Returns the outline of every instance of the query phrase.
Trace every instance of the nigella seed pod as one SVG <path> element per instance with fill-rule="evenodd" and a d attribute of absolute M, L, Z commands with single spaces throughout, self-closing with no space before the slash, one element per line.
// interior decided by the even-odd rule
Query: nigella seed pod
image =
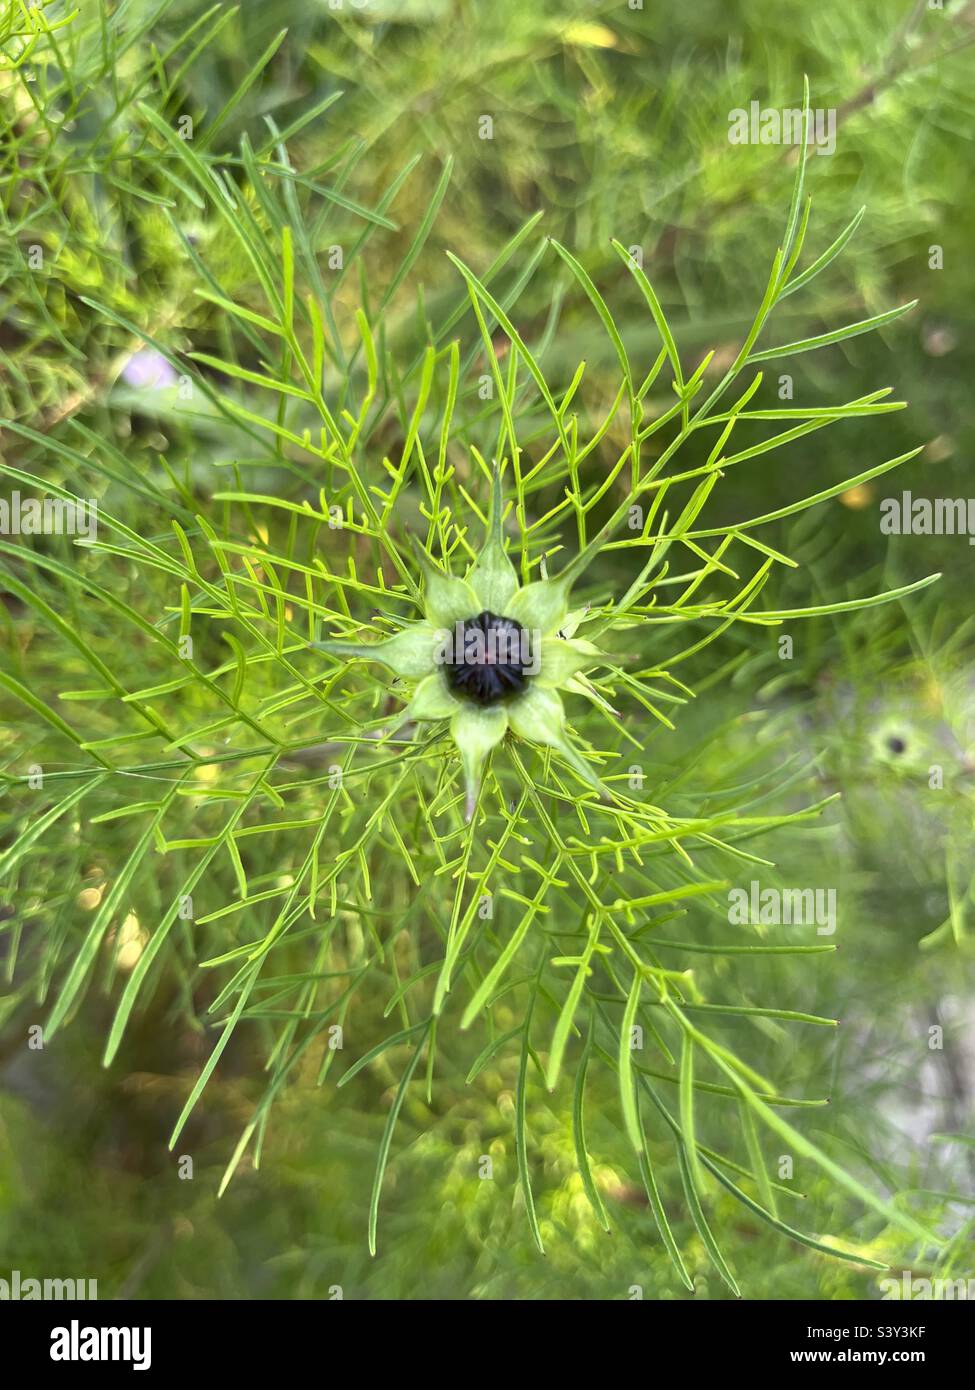
<path fill-rule="evenodd" d="M 443 665 L 448 687 L 455 694 L 482 706 L 492 705 L 520 694 L 527 688 L 532 663 L 527 631 L 517 622 L 486 610 L 456 626 L 449 658 Z"/>

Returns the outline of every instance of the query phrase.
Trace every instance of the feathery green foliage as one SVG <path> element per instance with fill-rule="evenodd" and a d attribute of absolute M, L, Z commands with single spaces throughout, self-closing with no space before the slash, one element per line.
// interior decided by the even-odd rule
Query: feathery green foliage
<path fill-rule="evenodd" d="M 30 641 L 8 645 L 0 681 L 21 732 L 1 777 L 9 829 L 0 864 L 17 915 L 6 926 L 10 1006 L 43 1005 L 49 1044 L 97 997 L 112 1001 L 103 1062 L 115 1064 L 155 991 L 174 989 L 180 1017 L 205 1004 L 210 1051 L 172 1126 L 175 1147 L 240 1031 L 252 1033 L 266 1056 L 266 1085 L 224 1170 L 223 1191 L 247 1154 L 256 1167 L 289 1081 L 309 1074 L 356 1107 L 373 1071 L 391 1086 L 367 1212 L 368 1248 L 376 1252 L 384 1181 L 412 1095 L 434 1103 L 440 1076 L 463 1057 L 473 1083 L 488 1070 L 510 1077 L 510 1115 L 525 1224 L 543 1249 L 537 1134 L 550 1093 L 564 1098 L 579 1183 L 598 1225 L 610 1223 L 596 1169 L 591 1095 L 618 1120 L 600 1139 L 644 1190 L 678 1287 L 694 1287 L 670 1214 L 676 1201 L 729 1292 L 748 1288 L 724 1255 L 717 1213 L 727 1198 L 779 1234 L 865 1268 L 887 1260 L 805 1229 L 771 1161 L 780 1148 L 800 1157 L 895 1242 L 936 1250 L 938 1208 L 894 1193 L 802 1123 L 828 1099 L 754 1042 L 835 1028 L 835 1018 L 777 993 L 776 952 L 817 973 L 834 950 L 799 927 L 774 944 L 727 924 L 725 889 L 764 858 L 764 838 L 816 828 L 833 794 L 810 795 L 804 767 L 675 766 L 657 749 L 762 636 L 911 599 L 939 575 L 809 600 L 781 600 L 796 561 L 768 537 L 773 528 L 904 465 L 921 451 L 884 448 L 891 388 L 783 407 L 769 389 L 766 363 L 834 348 L 909 313 L 907 302 L 796 339 L 779 316 L 859 230 L 861 211 L 812 250 L 805 146 L 753 320 L 727 362 L 689 348 L 625 239 L 613 240 L 614 285 L 604 289 L 575 241 L 547 239 L 533 214 L 488 254 L 450 250 L 450 294 L 428 303 L 416 280 L 454 170 L 411 158 L 367 201 L 347 191 L 362 149 L 341 145 L 311 168 L 294 151 L 337 99 L 331 92 L 290 123 L 267 115 L 259 137 L 240 114 L 284 41 L 273 33 L 223 106 L 183 128 L 182 97 L 216 53 L 230 12 L 214 6 L 175 34 L 148 73 L 123 61 L 152 26 L 64 24 L 73 66 L 53 62 L 35 74 L 32 118 L 18 96 L 9 160 L 31 153 L 30 188 L 9 169 L 3 198 L 17 333 L 45 335 L 60 356 L 6 366 L 3 472 L 13 486 L 69 501 L 97 499 L 98 538 L 0 544 L 2 587 L 31 617 Z M 512 726 L 463 762 L 445 718 L 417 710 L 419 667 L 360 662 L 378 643 L 409 645 L 435 590 L 482 564 L 485 525 L 492 565 L 512 567 L 521 593 L 558 596 L 548 637 L 600 656 L 564 677 L 543 737 Z M 877 454 L 762 511 L 726 513 L 726 483 L 819 432 L 870 420 Z M 586 360 L 563 361 L 558 309 L 565 295 L 586 312 Z M 141 437 L 118 432 L 116 420 L 146 401 L 132 374 L 149 354 L 159 379 Z M 122 209 L 135 201 L 146 216 L 136 268 Z M 541 333 L 523 305 L 560 286 Z M 35 227 L 42 267 L 39 285 L 23 250 Z M 82 407 L 105 398 L 96 428 Z"/>

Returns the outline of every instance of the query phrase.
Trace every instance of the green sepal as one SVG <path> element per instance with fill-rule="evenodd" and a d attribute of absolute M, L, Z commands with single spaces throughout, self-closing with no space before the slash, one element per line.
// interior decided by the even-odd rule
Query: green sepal
<path fill-rule="evenodd" d="M 545 636 L 561 631 L 569 620 L 569 598 L 573 586 L 600 552 L 612 530 L 606 525 L 556 576 L 528 584 L 515 595 L 507 615 L 520 623 L 538 630 Z"/>
<path fill-rule="evenodd" d="M 442 648 L 445 635 L 443 630 L 429 623 L 412 624 L 390 637 L 373 643 L 357 643 L 336 639 L 310 644 L 315 648 L 348 660 L 361 659 L 383 663 L 398 676 L 410 679 L 420 679 L 433 673 L 437 666 L 436 653 Z"/>
<path fill-rule="evenodd" d="M 568 613 L 569 583 L 560 575 L 559 578 L 533 581 L 515 593 L 503 615 L 517 621 L 522 627 L 546 637 L 558 632 Z"/>
<path fill-rule="evenodd" d="M 553 690 L 544 688 L 535 683 L 528 691 L 508 707 L 509 725 L 516 735 L 530 742 L 554 748 L 584 781 L 599 791 L 604 796 L 608 795 L 595 770 L 570 742 L 564 730 L 564 710 L 560 696 Z"/>
<path fill-rule="evenodd" d="M 460 753 L 465 783 L 465 819 L 469 822 L 473 817 L 485 761 L 492 750 L 503 738 L 508 726 L 508 712 L 506 706 L 479 708 L 469 705 L 461 705 L 453 716 L 451 723 L 451 733 Z"/>
<path fill-rule="evenodd" d="M 493 472 L 491 498 L 484 545 L 466 577 L 477 598 L 481 609 L 501 616 L 508 616 L 508 607 L 518 588 L 517 573 L 505 549 L 502 520 L 504 505 L 499 473 L 496 467 Z"/>
<path fill-rule="evenodd" d="M 451 576 L 435 564 L 414 538 L 414 547 L 423 575 L 423 601 L 425 618 L 437 627 L 452 628 L 457 622 L 464 622 L 477 615 L 480 610 L 475 592 L 468 581 Z"/>
<path fill-rule="evenodd" d="M 416 721 L 437 720 L 452 717 L 460 707 L 460 703 L 447 688 L 442 673 L 438 671 L 425 677 L 417 687 L 410 702 L 407 712 L 408 717 Z"/>
<path fill-rule="evenodd" d="M 604 656 L 594 644 L 583 639 L 564 640 L 560 637 L 545 637 L 541 645 L 541 667 L 535 679 L 537 684 L 544 688 L 561 688 L 575 673 L 598 664 Z"/>

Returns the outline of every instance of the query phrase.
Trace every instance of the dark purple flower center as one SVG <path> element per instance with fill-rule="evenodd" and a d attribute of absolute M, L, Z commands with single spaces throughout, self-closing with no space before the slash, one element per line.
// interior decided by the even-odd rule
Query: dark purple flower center
<path fill-rule="evenodd" d="M 528 647 L 526 631 L 516 621 L 485 611 L 455 626 L 444 662 L 445 676 L 452 693 L 483 706 L 491 705 L 518 695 L 525 689 L 531 675 L 537 670 Z"/>

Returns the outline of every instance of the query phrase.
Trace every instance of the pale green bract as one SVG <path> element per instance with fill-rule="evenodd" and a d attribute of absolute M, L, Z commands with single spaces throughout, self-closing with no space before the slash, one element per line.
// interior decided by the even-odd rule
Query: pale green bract
<path fill-rule="evenodd" d="M 602 662 L 602 652 L 588 640 L 562 635 L 569 618 L 570 589 L 593 553 L 589 548 L 558 575 L 521 585 L 505 547 L 503 529 L 504 502 L 500 476 L 495 470 L 484 544 L 465 578 L 448 575 L 419 546 L 415 547 L 423 576 L 423 617 L 389 638 L 367 644 L 335 639 L 315 643 L 315 647 L 338 657 L 380 662 L 402 679 L 417 683 L 402 715 L 402 721 L 450 721 L 450 732 L 461 758 L 465 787 L 465 816 L 472 820 L 487 759 L 507 734 L 553 750 L 590 786 L 607 795 L 595 769 L 573 744 L 566 730 L 561 689 L 581 690 L 572 678 Z M 440 654 L 453 626 L 486 610 L 511 619 L 542 640 L 539 672 L 527 678 L 527 688 L 505 704 L 479 706 L 457 696 L 448 686 Z"/>

